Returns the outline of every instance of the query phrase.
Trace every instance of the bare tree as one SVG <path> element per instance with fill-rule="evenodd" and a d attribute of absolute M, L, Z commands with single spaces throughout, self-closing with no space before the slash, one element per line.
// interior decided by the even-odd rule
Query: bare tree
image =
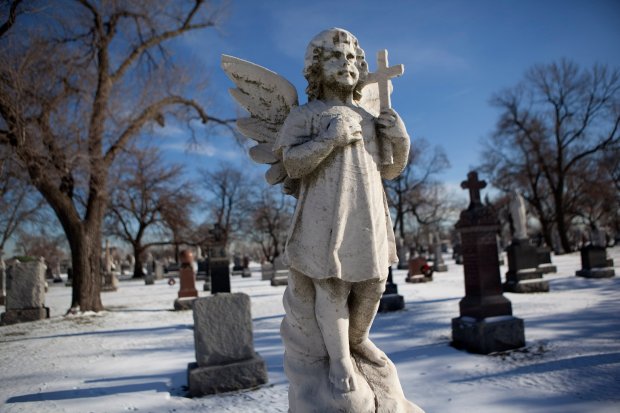
<path fill-rule="evenodd" d="M 172 233 L 167 223 L 185 220 L 194 203 L 189 184 L 183 181 L 183 168 L 179 165 L 166 165 L 159 150 L 153 147 L 139 148 L 134 146 L 121 155 L 116 165 L 112 170 L 109 206 L 105 221 L 108 234 L 116 236 L 132 246 L 135 259 L 134 278 L 141 278 L 144 254 L 149 247 L 166 243 L 174 243 Z"/>
<path fill-rule="evenodd" d="M 529 70 L 521 83 L 494 96 L 491 103 L 502 111 L 495 132 L 486 142 L 481 169 L 489 176 L 493 185 L 504 191 L 518 189 L 535 210 L 542 225 L 547 242 L 551 242 L 551 232 L 553 228 L 557 230 L 563 251 L 571 251 L 568 229 L 581 207 L 580 203 L 584 177 L 589 171 L 588 166 L 592 158 L 616 149 L 620 142 L 620 70 L 597 65 L 588 70 L 581 70 L 576 64 L 566 60 L 555 63 L 535 66 Z"/>
<path fill-rule="evenodd" d="M 199 101 L 191 97 L 199 88 L 184 71 L 186 66 L 168 51 L 169 41 L 189 32 L 214 27 L 219 13 L 204 0 L 108 1 L 75 0 L 46 4 L 45 13 L 33 14 L 21 27 L 19 15 L 0 39 L 0 54 L 4 58 L 0 70 L 0 145 L 10 148 L 15 158 L 28 173 L 30 180 L 50 205 L 59 219 L 70 245 L 74 275 L 72 305 L 83 310 L 101 311 L 100 286 L 101 227 L 108 201 L 108 172 L 119 152 L 144 131 L 173 119 L 184 122 L 193 134 L 197 122 L 228 125 L 228 122 L 210 116 Z M 18 7 L 32 3 L 24 0 Z"/>
<path fill-rule="evenodd" d="M 213 223 L 217 223 L 224 231 L 227 237 L 234 236 L 242 227 L 248 214 L 248 198 L 251 188 L 248 178 L 239 170 L 229 165 L 220 164 L 217 170 L 211 171 L 204 169 L 199 170 L 201 178 L 199 185 L 207 191 L 207 196 L 203 203 L 210 214 L 209 218 Z"/>
<path fill-rule="evenodd" d="M 257 184 L 251 204 L 252 212 L 252 227 L 250 232 L 252 241 L 259 245 L 265 259 L 273 263 L 276 257 L 280 255 L 284 248 L 288 229 L 294 208 L 293 198 L 282 193 L 278 193 L 276 189 L 261 181 L 263 186 Z"/>
<path fill-rule="evenodd" d="M 384 182 L 386 193 L 390 207 L 394 214 L 394 229 L 404 240 L 406 224 L 411 217 L 421 225 L 436 224 L 445 217 L 443 205 L 445 200 L 441 183 L 437 179 L 437 175 L 448 168 L 450 164 L 442 147 L 438 146 L 432 148 L 427 140 L 420 138 L 415 141 L 411 150 L 406 168 L 400 176 L 393 180 Z"/>

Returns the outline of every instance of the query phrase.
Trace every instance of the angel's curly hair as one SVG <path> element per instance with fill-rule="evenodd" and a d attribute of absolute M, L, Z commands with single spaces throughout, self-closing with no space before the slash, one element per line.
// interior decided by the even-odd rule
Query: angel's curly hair
<path fill-rule="evenodd" d="M 353 96 L 354 100 L 358 101 L 362 98 L 361 91 L 368 73 L 368 66 L 365 57 L 364 51 L 359 45 L 357 38 L 347 31 L 339 28 L 331 28 L 320 33 L 311 40 L 306 50 L 305 59 L 305 63 L 303 73 L 308 83 L 306 90 L 309 101 L 321 99 L 321 94 L 323 77 L 322 67 L 324 52 L 334 45 L 340 43 L 350 43 L 355 47 L 356 53 L 356 63 L 359 73 L 359 79 L 353 91 Z"/>

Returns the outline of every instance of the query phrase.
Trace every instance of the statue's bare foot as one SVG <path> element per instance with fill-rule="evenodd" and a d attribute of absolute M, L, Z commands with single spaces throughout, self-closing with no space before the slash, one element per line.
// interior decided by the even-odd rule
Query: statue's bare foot
<path fill-rule="evenodd" d="M 336 388 L 344 392 L 349 392 L 355 390 L 354 371 L 350 356 L 345 358 L 337 359 L 330 359 L 330 365 L 329 380 Z"/>
<path fill-rule="evenodd" d="M 351 346 L 351 350 L 368 360 L 370 362 L 380 367 L 386 366 L 387 362 L 387 357 L 384 352 L 375 346 L 369 339 L 366 339 L 361 342 L 357 344 Z"/>

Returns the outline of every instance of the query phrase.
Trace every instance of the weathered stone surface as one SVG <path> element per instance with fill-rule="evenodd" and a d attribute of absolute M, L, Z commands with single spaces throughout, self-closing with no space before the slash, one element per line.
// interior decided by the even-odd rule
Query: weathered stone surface
<path fill-rule="evenodd" d="M 544 280 L 536 279 L 527 279 L 517 282 L 513 282 L 509 281 L 503 284 L 503 288 L 505 292 L 520 293 L 530 293 L 545 292 L 549 292 L 549 285 L 548 281 Z"/>
<path fill-rule="evenodd" d="M 16 262 L 7 268 L 6 281 L 6 310 L 16 309 L 14 310 L 40 308 L 44 307 L 45 297 L 45 265 L 40 261 L 34 261 L 30 262 Z"/>
<path fill-rule="evenodd" d="M 460 317 L 452 319 L 452 345 L 457 348 L 466 350 L 473 353 L 486 354 L 518 348 L 525 346 L 525 337 L 523 320 L 512 316 L 503 316 L 477 320 L 470 317 Z"/>
<path fill-rule="evenodd" d="M 188 384 L 190 397 L 198 397 L 206 395 L 246 389 L 262 385 L 268 382 L 267 372 L 264 360 L 259 355 L 255 355 L 248 359 L 221 365 L 199 366 L 197 362 L 188 364 Z"/>
<path fill-rule="evenodd" d="M 229 363 L 254 357 L 251 314 L 251 306 L 249 296 L 240 293 L 220 294 L 195 300 L 193 306 L 196 359 L 198 365 L 202 366 Z"/>

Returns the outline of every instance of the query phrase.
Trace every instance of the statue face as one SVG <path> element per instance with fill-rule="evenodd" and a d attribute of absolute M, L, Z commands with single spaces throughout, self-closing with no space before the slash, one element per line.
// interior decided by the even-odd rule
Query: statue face
<path fill-rule="evenodd" d="M 354 46 L 348 43 L 337 43 L 333 48 L 324 50 L 323 55 L 323 74 L 325 84 L 331 87 L 351 89 L 356 85 L 359 79 L 359 71 L 356 65 L 356 50 Z"/>

